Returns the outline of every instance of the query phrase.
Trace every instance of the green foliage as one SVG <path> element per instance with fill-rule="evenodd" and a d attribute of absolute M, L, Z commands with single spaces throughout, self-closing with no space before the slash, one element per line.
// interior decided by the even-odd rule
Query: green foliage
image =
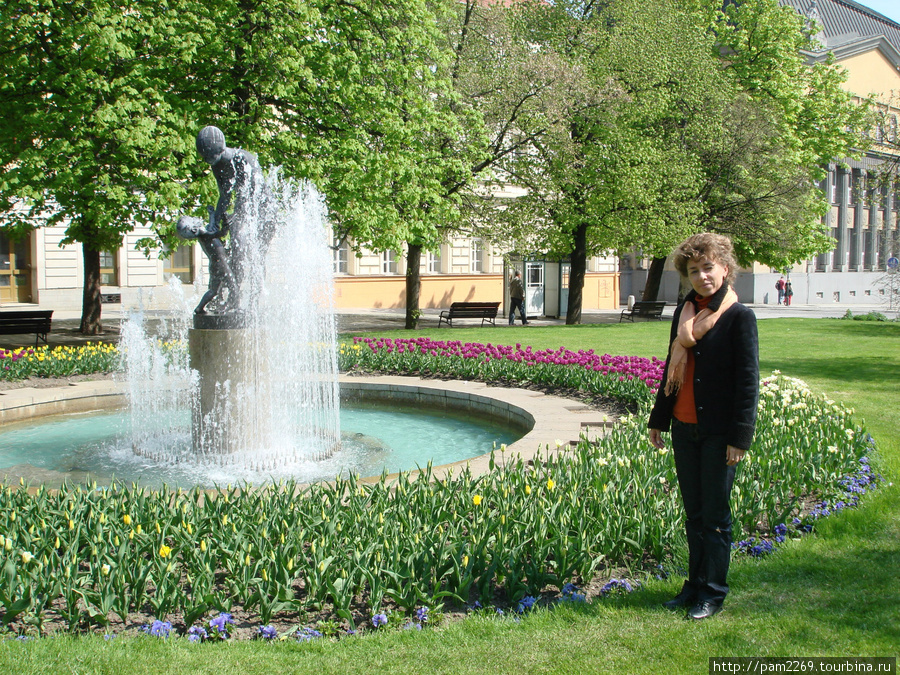
<path fill-rule="evenodd" d="M 216 187 L 194 149 L 195 134 L 206 123 L 221 126 L 230 144 L 258 152 L 263 165 L 281 165 L 285 176 L 311 178 L 325 195 L 337 231 L 378 249 L 395 248 L 412 236 L 433 244 L 435 223 L 454 220 L 456 198 L 446 198 L 447 174 L 467 175 L 470 168 L 434 139 L 456 138 L 467 125 L 451 122 L 450 53 L 443 45 L 435 8 L 423 0 L 369 2 L 364 11 L 351 3 L 298 3 L 281 0 L 188 0 L 172 10 L 164 3 L 81 3 L 16 0 L 4 4 L 0 20 L 0 65 L 5 73 L 0 98 L 5 113 L 0 121 L 0 210 L 5 211 L 5 226 L 21 231 L 45 224 L 66 223 L 66 242 L 82 242 L 90 251 L 115 250 L 136 224 L 148 224 L 170 246 L 175 247 L 174 222 L 180 212 L 203 212 Z M 147 251 L 157 242 L 146 238 L 138 244 Z"/>
<path fill-rule="evenodd" d="M 683 235 L 698 216 L 695 186 L 700 177 L 699 166 L 686 147 L 687 137 L 712 134 L 721 104 L 714 100 L 727 85 L 721 81 L 715 62 L 709 55 L 711 40 L 688 15 L 667 2 L 650 8 L 639 3 L 618 2 L 599 10 L 592 5 L 561 3 L 532 10 L 523 29 L 530 40 L 543 40 L 542 47 L 555 50 L 581 78 L 561 93 L 569 105 L 557 126 L 529 152 L 512 158 L 508 170 L 532 191 L 507 209 L 510 218 L 523 225 L 522 241 L 553 254 L 577 258 L 639 246 L 656 247 L 659 241 L 668 242 Z"/>
<path fill-rule="evenodd" d="M 168 71 L 185 67 L 187 55 L 198 46 L 202 36 L 182 29 L 187 19 L 179 12 L 170 12 L 160 3 L 132 2 L 127 13 L 114 4 L 15 1 L 4 3 L 0 23 L 0 66 L 5 74 L 0 99 L 5 112 L 0 123 L 0 166 L 4 167 L 0 198 L 8 226 L 21 230 L 41 224 L 67 223 L 66 242 L 82 242 L 99 251 L 118 248 L 123 234 L 139 223 L 151 223 L 159 212 L 175 206 L 184 198 L 191 133 L 183 101 L 171 88 Z"/>
<path fill-rule="evenodd" d="M 875 311 L 871 311 L 864 314 L 856 314 L 855 316 L 849 308 L 844 316 L 840 318 L 847 320 L 864 321 L 870 321 L 885 322 L 889 320 L 885 314 Z"/>

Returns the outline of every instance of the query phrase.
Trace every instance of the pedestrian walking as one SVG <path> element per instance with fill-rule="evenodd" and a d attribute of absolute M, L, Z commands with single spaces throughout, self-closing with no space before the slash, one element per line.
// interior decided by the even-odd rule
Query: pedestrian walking
<path fill-rule="evenodd" d="M 511 327 L 514 323 L 514 317 L 516 308 L 518 308 L 523 325 L 528 325 L 525 309 L 524 298 L 525 300 L 525 292 L 521 277 L 520 271 L 516 270 L 510 282 L 509 288 L 510 292 L 510 301 L 509 324 Z"/>

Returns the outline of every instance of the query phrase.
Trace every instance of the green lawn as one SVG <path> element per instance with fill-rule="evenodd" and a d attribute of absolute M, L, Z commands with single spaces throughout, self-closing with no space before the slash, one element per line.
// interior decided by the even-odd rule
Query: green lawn
<path fill-rule="evenodd" d="M 250 643 L 192 645 L 183 640 L 163 642 L 152 639 L 55 638 L 24 643 L 0 642 L 0 664 L 5 672 L 114 672 L 118 673 L 199 672 L 313 672 L 574 673 L 611 672 L 648 673 L 707 672 L 709 656 L 897 656 L 900 651 L 900 465 L 900 416 L 895 378 L 900 371 L 900 324 L 869 323 L 823 319 L 772 319 L 759 322 L 762 373 L 775 369 L 806 380 L 812 388 L 855 408 L 859 419 L 878 441 L 887 476 L 895 484 L 866 499 L 862 508 L 821 521 L 815 535 L 784 546 L 764 560 L 738 559 L 731 575 L 732 592 L 724 613 L 696 626 L 658 607 L 680 587 L 680 580 L 648 583 L 644 590 L 626 597 L 575 608 L 536 612 L 519 621 L 476 618 L 454 622 L 433 631 L 388 633 L 333 642 L 265 644 Z M 565 346 L 618 354 L 664 356 L 668 323 L 640 323 L 629 325 L 432 330 L 416 333 L 439 339 L 530 345 L 541 348 Z"/>

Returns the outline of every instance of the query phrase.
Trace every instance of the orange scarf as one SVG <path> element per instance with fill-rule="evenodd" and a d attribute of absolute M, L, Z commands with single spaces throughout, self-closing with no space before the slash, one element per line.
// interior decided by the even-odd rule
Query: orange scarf
<path fill-rule="evenodd" d="M 697 313 L 693 301 L 685 301 L 681 314 L 676 336 L 671 345 L 668 368 L 668 375 L 664 391 L 667 396 L 677 393 L 683 384 L 688 354 L 687 350 L 696 345 L 699 340 L 713 327 L 724 312 L 739 300 L 733 289 L 729 287 L 717 311 L 706 308 Z"/>

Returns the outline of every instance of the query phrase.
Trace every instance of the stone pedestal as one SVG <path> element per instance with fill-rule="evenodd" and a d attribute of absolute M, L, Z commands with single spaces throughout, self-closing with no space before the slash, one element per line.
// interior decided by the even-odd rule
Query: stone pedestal
<path fill-rule="evenodd" d="M 189 331 L 189 351 L 191 368 L 199 375 L 197 394 L 192 407 L 192 434 L 194 453 L 206 455 L 230 455 L 265 445 L 269 426 L 266 416 L 269 411 L 269 379 L 263 370 L 265 361 L 255 348 L 251 332 L 243 328 L 196 328 L 199 322 L 195 322 L 195 328 Z"/>

